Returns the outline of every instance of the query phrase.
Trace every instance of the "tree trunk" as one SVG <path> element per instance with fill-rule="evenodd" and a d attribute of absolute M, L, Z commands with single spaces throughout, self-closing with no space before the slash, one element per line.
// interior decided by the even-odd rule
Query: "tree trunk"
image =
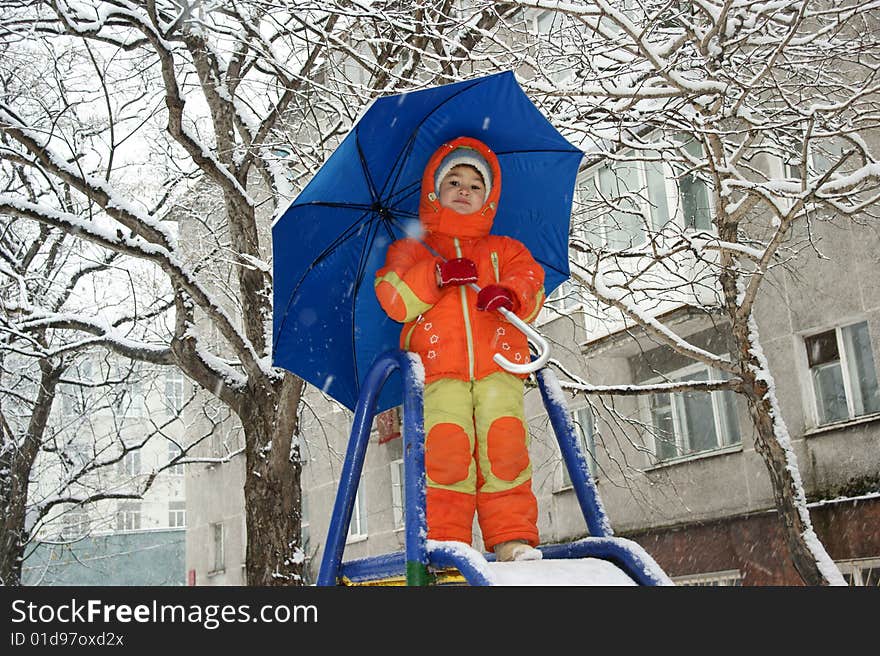
<path fill-rule="evenodd" d="M 296 413 L 304 382 L 290 374 L 285 374 L 283 379 L 272 388 L 255 390 L 251 397 L 253 401 L 242 415 L 246 444 L 245 504 L 247 533 L 246 574 L 248 586 L 283 586 L 304 584 L 303 567 L 305 558 L 301 543 L 301 466 L 300 451 L 294 434 L 298 431 Z"/>
<path fill-rule="evenodd" d="M 35 461 L 39 453 L 58 383 L 63 369 L 54 368 L 44 360 L 40 362 L 41 374 L 41 384 L 25 436 L 20 444 L 12 428 L 4 423 L 0 456 L 0 472 L 6 472 L 0 478 L 0 505 L 3 509 L 0 519 L 0 586 L 21 586 L 21 575 L 25 549 L 28 539 L 26 512 L 30 481 Z"/>
<path fill-rule="evenodd" d="M 784 535 L 794 566 L 806 585 L 846 585 L 841 574 L 814 533 L 795 456 L 787 429 L 775 396 L 775 388 L 767 361 L 761 351 L 754 319 L 750 318 L 736 321 L 733 331 L 742 367 L 743 388 L 755 430 L 755 446 L 764 461 L 770 476 L 776 508 L 783 523 Z"/>
<path fill-rule="evenodd" d="M 0 458 L 0 466 L 5 472 L 0 481 L 0 502 L 4 510 L 0 519 L 0 586 L 21 586 L 21 573 L 25 540 L 27 536 L 25 529 L 25 510 L 29 469 L 17 455 L 11 441 L 8 441 Z"/>

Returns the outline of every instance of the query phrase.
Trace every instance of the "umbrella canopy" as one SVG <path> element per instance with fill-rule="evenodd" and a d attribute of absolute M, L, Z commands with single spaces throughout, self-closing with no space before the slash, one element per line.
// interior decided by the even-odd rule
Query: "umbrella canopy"
<path fill-rule="evenodd" d="M 386 317 L 374 294 L 374 273 L 383 266 L 388 244 L 401 237 L 419 235 L 418 209 L 421 177 L 429 158 L 441 144 L 460 136 L 471 136 L 487 144 L 497 155 L 502 172 L 502 188 L 492 232 L 522 240 L 545 270 L 545 293 L 549 293 L 569 277 L 568 236 L 575 178 L 583 153 L 563 138 L 527 97 L 510 71 L 462 82 L 376 99 L 309 183 L 273 224 L 273 364 L 295 373 L 350 409 L 356 405 L 362 381 L 377 355 L 398 346 L 401 325 Z M 400 376 L 392 376 L 379 399 L 377 412 L 401 403 Z"/>

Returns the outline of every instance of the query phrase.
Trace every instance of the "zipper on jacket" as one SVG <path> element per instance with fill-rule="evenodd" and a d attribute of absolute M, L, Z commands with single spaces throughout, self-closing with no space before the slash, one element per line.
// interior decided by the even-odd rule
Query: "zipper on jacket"
<path fill-rule="evenodd" d="M 468 353 L 468 363 L 469 379 L 474 381 L 474 353 L 473 338 L 467 302 L 467 293 L 466 289 L 467 285 L 461 285 L 459 288 L 466 334 Z M 458 238 L 453 238 L 455 248 L 457 257 L 462 258 L 462 253 Z"/>
<path fill-rule="evenodd" d="M 495 282 L 498 283 L 500 282 L 499 268 L 498 255 L 496 251 L 492 251 L 490 257 L 495 277 Z"/>

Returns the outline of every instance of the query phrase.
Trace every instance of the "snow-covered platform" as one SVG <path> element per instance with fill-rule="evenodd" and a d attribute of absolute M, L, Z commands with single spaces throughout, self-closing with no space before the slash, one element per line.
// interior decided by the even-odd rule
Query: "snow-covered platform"
<path fill-rule="evenodd" d="M 499 586 L 636 586 L 637 584 L 632 578 L 610 562 L 594 558 L 568 560 L 543 560 L 516 562 L 495 562 L 487 564 L 492 584 Z"/>
<path fill-rule="evenodd" d="M 427 560 L 436 585 L 511 586 L 607 586 L 672 585 L 672 581 L 639 545 L 626 539 L 613 537 L 588 537 L 570 543 L 538 546 L 543 556 L 542 560 L 511 562 L 495 562 L 493 554 L 485 554 L 462 542 L 427 541 Z M 406 568 L 405 554 L 401 552 L 342 563 L 341 581 L 345 585 L 404 585 Z"/>

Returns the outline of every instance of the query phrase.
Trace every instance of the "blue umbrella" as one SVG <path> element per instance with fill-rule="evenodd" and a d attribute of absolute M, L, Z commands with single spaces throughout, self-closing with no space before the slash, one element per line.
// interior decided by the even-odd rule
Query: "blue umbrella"
<path fill-rule="evenodd" d="M 549 293 L 569 277 L 568 236 L 575 178 L 583 153 L 561 136 L 522 91 L 511 71 L 375 100 L 309 183 L 273 224 L 273 365 L 292 371 L 353 411 L 362 382 L 378 354 L 398 347 L 401 325 L 387 317 L 377 302 L 373 285 L 375 272 L 383 266 L 387 247 L 394 240 L 417 233 L 420 183 L 428 159 L 441 144 L 460 136 L 472 136 L 487 144 L 497 156 L 502 170 L 502 190 L 492 232 L 521 240 L 545 269 L 545 293 Z M 392 376 L 379 399 L 377 413 L 401 403 L 400 376 Z"/>

